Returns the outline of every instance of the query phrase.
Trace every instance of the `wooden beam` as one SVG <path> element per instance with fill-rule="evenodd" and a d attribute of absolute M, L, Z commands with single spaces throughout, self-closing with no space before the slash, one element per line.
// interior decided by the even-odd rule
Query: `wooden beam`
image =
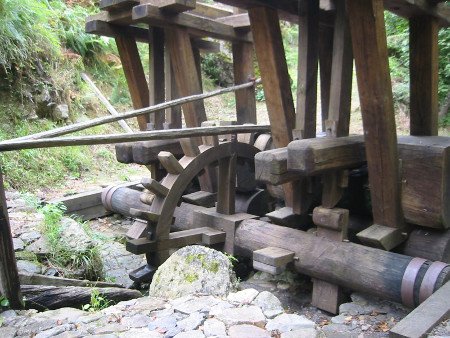
<path fill-rule="evenodd" d="M 165 67 L 164 69 L 165 59 L 164 48 L 165 40 L 164 29 L 157 27 L 155 27 L 150 30 L 149 40 L 150 44 L 149 63 L 149 96 L 150 106 L 160 103 L 165 102 Z M 153 125 L 154 130 L 163 129 L 163 125 L 165 121 L 165 110 L 156 112 L 150 116 L 150 121 Z"/>
<path fill-rule="evenodd" d="M 117 35 L 115 39 L 125 75 L 133 104 L 133 108 L 137 109 L 149 106 L 149 90 L 147 82 L 137 46 L 136 41 L 133 37 L 127 36 L 126 31 Z M 146 130 L 149 119 L 148 115 L 137 116 L 137 118 L 140 130 Z"/>
<path fill-rule="evenodd" d="M 353 57 L 351 39 L 345 5 L 345 0 L 337 0 L 335 3 L 337 11 L 334 32 L 331 80 L 329 115 L 328 120 L 332 123 L 328 123 L 327 134 L 336 137 L 348 136 L 349 132 L 352 86 L 353 68 Z"/>
<path fill-rule="evenodd" d="M 232 44 L 234 81 L 237 84 L 248 82 L 254 76 L 254 68 L 253 64 L 254 60 L 254 53 L 253 44 L 237 42 Z M 256 107 L 255 88 L 249 88 L 235 93 L 236 103 L 236 115 L 238 124 L 252 123 L 257 124 Z"/>
<path fill-rule="evenodd" d="M 421 136 L 426 135 L 430 136 L 438 134 L 438 117 L 439 113 L 438 92 L 438 60 L 439 56 L 438 45 L 438 32 L 439 28 L 437 22 L 434 18 L 425 16 L 411 18 L 409 22 L 409 28 L 410 36 L 409 40 L 410 52 L 410 131 L 411 135 Z"/>
<path fill-rule="evenodd" d="M 276 148 L 287 146 L 292 139 L 292 132 L 295 122 L 295 110 L 291 91 L 290 82 L 284 50 L 277 11 L 266 7 L 258 7 L 249 9 L 249 14 L 258 62 L 260 67 L 269 118 L 271 126 L 273 142 Z M 286 183 L 283 188 L 285 193 L 285 199 L 292 207 L 294 186 L 290 183 Z"/>
<path fill-rule="evenodd" d="M 191 13 L 210 18 L 215 19 L 227 16 L 233 15 L 233 11 L 230 9 L 219 7 L 215 4 L 209 4 L 201 2 L 197 2 L 195 9 L 191 11 Z"/>
<path fill-rule="evenodd" d="M 13 244 L 9 219 L 6 202 L 2 173 L 0 168 L 0 294 L 9 300 L 10 306 L 14 309 L 19 309 L 23 307 L 21 291 L 20 290 L 20 284 Z"/>
<path fill-rule="evenodd" d="M 397 228 L 403 227 L 403 216 L 400 203 L 399 174 L 396 131 L 391 82 L 389 71 L 383 4 L 380 0 L 365 0 L 355 1 L 347 0 L 347 8 L 350 25 L 355 60 L 365 136 L 373 216 L 376 224 Z"/>
<path fill-rule="evenodd" d="M 237 41 L 252 42 L 251 37 L 247 34 L 240 34 L 234 30 L 232 26 L 224 24 L 208 18 L 204 18 L 191 14 L 185 13 L 181 13 L 177 15 L 171 15 L 165 14 L 158 8 L 148 4 L 133 7 L 132 14 L 133 22 L 145 22 L 152 26 L 179 28 L 188 28 L 189 34 L 199 36 L 205 36 L 232 41 Z"/>
<path fill-rule="evenodd" d="M 332 58 L 333 52 L 333 45 L 334 27 L 322 26 L 319 29 L 319 54 L 320 76 L 321 109 L 322 125 L 322 132 L 325 132 L 325 122 L 328 118 L 329 112 L 330 90 L 331 86 Z"/>
<path fill-rule="evenodd" d="M 244 14 L 237 14 L 216 19 L 217 22 L 223 23 L 231 26 L 235 28 L 250 28 L 250 21 L 247 13 L 242 13 Z"/>
<path fill-rule="evenodd" d="M 139 4 L 141 2 L 138 0 L 101 0 L 99 6 L 100 9 L 108 11 L 115 11 L 127 9 Z"/>
<path fill-rule="evenodd" d="M 151 4 L 158 7 L 159 8 L 163 11 L 171 13 L 180 13 L 191 10 L 195 9 L 196 5 L 196 1 L 194 0 L 151 0 Z"/>
<path fill-rule="evenodd" d="M 299 0 L 299 28 L 298 59 L 297 107 L 295 133 L 296 138 L 312 138 L 316 137 L 317 90 L 318 60 L 319 42 L 319 2 L 315 0 Z"/>
<path fill-rule="evenodd" d="M 235 199 L 236 177 L 236 164 L 237 158 L 236 154 L 231 155 L 233 156 L 223 159 L 219 160 L 218 192 L 217 195 L 217 203 L 216 212 L 223 214 L 230 215 L 235 213 Z"/>

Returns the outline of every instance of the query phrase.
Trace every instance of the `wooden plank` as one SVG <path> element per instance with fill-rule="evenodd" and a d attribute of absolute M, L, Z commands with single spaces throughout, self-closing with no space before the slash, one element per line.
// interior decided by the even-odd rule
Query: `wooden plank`
<path fill-rule="evenodd" d="M 184 28 L 189 30 L 189 34 L 197 36 L 206 36 L 229 41 L 235 41 L 252 42 L 250 35 L 237 33 L 232 26 L 224 24 L 208 18 L 203 18 L 192 14 L 182 13 L 175 15 L 164 14 L 159 8 L 148 4 L 133 7 L 132 14 L 133 22 L 145 22 L 152 26 L 157 26 L 167 28 Z"/>
<path fill-rule="evenodd" d="M 254 68 L 253 64 L 254 60 L 254 54 L 253 45 L 249 43 L 243 43 L 237 42 L 232 44 L 233 64 L 234 80 L 235 84 L 245 83 L 254 78 Z M 238 124 L 252 123 L 257 124 L 255 89 L 250 87 L 244 90 L 238 91 L 235 92 L 236 104 L 236 115 Z"/>
<path fill-rule="evenodd" d="M 182 196 L 183 201 L 196 205 L 205 207 L 210 208 L 210 207 L 214 207 L 217 200 L 217 194 L 215 193 L 208 192 L 202 191 L 198 191 L 193 193 L 185 195 Z"/>
<path fill-rule="evenodd" d="M 231 26 L 236 29 L 237 28 L 241 28 L 239 29 L 246 28 L 250 28 L 250 20 L 247 13 L 242 13 L 244 14 L 236 14 L 229 16 L 228 16 L 221 18 L 216 19 L 217 22 L 223 23 Z"/>
<path fill-rule="evenodd" d="M 316 137 L 317 90 L 317 84 L 319 48 L 319 2 L 316 0 L 299 0 L 299 27 L 298 58 L 297 106 L 295 133 L 298 138 L 312 138 Z"/>
<path fill-rule="evenodd" d="M 69 286 L 94 287 L 99 288 L 110 287 L 114 287 L 121 288 L 122 286 L 118 284 L 98 281 L 81 280 L 43 275 L 23 272 L 22 271 L 19 275 L 21 284 L 26 285 L 35 285 L 58 286 L 62 286 L 60 287 Z"/>
<path fill-rule="evenodd" d="M 0 168 L 0 293 L 9 300 L 10 306 L 14 309 L 19 309 L 23 307 L 21 291 L 20 290 L 20 284 L 13 244 L 12 239 L 10 223 L 8 214 L 2 173 Z"/>
<path fill-rule="evenodd" d="M 110 23 L 104 21 L 92 19 L 88 19 L 85 25 L 85 32 L 91 34 L 95 34 L 114 38 L 122 31 L 126 31 L 127 34 L 133 37 L 137 42 L 141 42 L 148 43 L 149 30 L 148 29 L 132 26 L 121 26 Z"/>
<path fill-rule="evenodd" d="M 150 30 L 149 37 L 150 50 L 149 55 L 149 102 L 150 106 L 160 103 L 165 102 L 165 70 L 164 66 L 165 62 L 164 46 L 165 40 L 164 33 L 164 29 L 154 27 Z M 154 130 L 163 129 L 163 125 L 165 121 L 165 110 L 156 112 L 150 116 L 150 121 L 153 125 Z"/>
<path fill-rule="evenodd" d="M 400 203 L 399 174 L 396 131 L 391 82 L 389 71 L 384 15 L 382 2 L 378 0 L 363 0 L 359 1 L 347 1 L 347 8 L 352 38 L 353 49 L 355 60 L 365 136 L 367 158 L 371 191 L 372 210 L 375 223 L 395 228 L 403 227 L 403 217 Z"/>
<path fill-rule="evenodd" d="M 196 1 L 194 0 L 151 0 L 151 5 L 157 6 L 159 8 L 163 11 L 165 11 L 171 13 L 180 13 L 191 10 L 195 9 L 196 5 Z"/>
<path fill-rule="evenodd" d="M 279 267 L 277 267 L 259 262 L 260 261 L 253 261 L 253 269 L 271 274 L 272 275 L 276 275 L 280 274 L 285 271 L 286 267 L 285 266 Z"/>
<path fill-rule="evenodd" d="M 389 337 L 396 338 L 417 338 L 426 337 L 432 330 L 432 329 L 442 321 L 448 319 L 450 314 L 450 282 L 448 282 L 438 290 L 424 302 L 411 312 L 390 330 Z"/>
<path fill-rule="evenodd" d="M 108 11 L 114 11 L 128 9 L 134 6 L 139 4 L 141 2 L 138 0 L 101 0 L 99 6 L 100 9 Z"/>
<path fill-rule="evenodd" d="M 137 47 L 136 40 L 132 37 L 126 35 L 126 32 L 122 32 L 115 37 L 115 39 L 125 75 L 133 104 L 133 108 L 137 109 L 149 106 L 149 90 L 147 82 Z M 149 121 L 149 115 L 143 115 L 137 117 L 140 130 L 147 130 L 147 124 Z"/>
<path fill-rule="evenodd" d="M 138 142 L 132 145 L 133 163 L 141 164 L 145 165 L 149 164 L 153 164 L 159 161 L 158 154 L 162 151 L 166 151 L 172 153 L 175 157 L 179 158 L 183 156 L 183 151 L 179 140 L 156 140 L 154 141 L 146 141 Z"/>
<path fill-rule="evenodd" d="M 165 82 L 166 100 L 170 101 L 179 97 L 174 74 L 172 70 L 169 48 L 166 41 L 165 56 Z M 166 121 L 167 129 L 177 129 L 182 128 L 181 106 L 174 106 L 176 107 L 166 108 Z"/>
<path fill-rule="evenodd" d="M 177 175 L 181 173 L 184 169 L 182 165 L 178 161 L 172 153 L 165 151 L 163 151 L 158 154 L 158 158 L 161 164 L 166 170 L 168 173 Z"/>
<path fill-rule="evenodd" d="M 191 11 L 191 13 L 205 17 L 215 19 L 227 16 L 233 15 L 233 11 L 229 8 L 225 8 L 225 6 L 218 6 L 214 3 L 215 4 L 210 4 L 201 2 L 197 2 L 195 9 Z"/>
<path fill-rule="evenodd" d="M 168 195 L 169 191 L 169 189 L 154 179 L 145 177 L 141 179 L 141 183 L 145 188 L 156 195 L 158 195 L 164 197 Z"/>
<path fill-rule="evenodd" d="M 264 151 L 257 153 L 255 157 L 255 176 L 256 180 L 275 185 L 277 185 L 298 179 L 299 174 L 293 171 L 288 170 L 287 166 L 288 152 L 287 147 Z"/>
<path fill-rule="evenodd" d="M 294 228 L 301 228 L 304 223 L 304 219 L 299 215 L 295 213 L 291 207 L 285 207 L 281 208 L 266 214 L 266 215 L 272 222 L 276 224 Z"/>
<path fill-rule="evenodd" d="M 346 209 L 336 208 L 331 209 L 322 207 L 316 207 L 313 211 L 313 221 L 315 225 L 337 231 L 346 230 L 349 220 L 349 210 Z"/>
<path fill-rule="evenodd" d="M 366 245 L 378 248 L 389 251 L 397 246 L 404 241 L 407 237 L 407 233 L 402 232 L 401 229 L 386 226 L 377 224 L 374 224 L 368 228 L 358 233 L 357 236 L 360 241 Z"/>
<path fill-rule="evenodd" d="M 439 105 L 438 98 L 438 60 L 439 56 L 438 45 L 438 32 L 439 28 L 437 22 L 434 18 L 425 16 L 411 18 L 409 22 L 409 28 L 410 35 L 409 39 L 410 53 L 410 134 L 418 136 L 422 135 L 426 135 L 430 136 L 438 134 Z"/>
<path fill-rule="evenodd" d="M 319 279 L 313 279 L 313 285 L 312 299 L 311 304 L 316 307 L 320 309 L 328 312 L 336 315 L 339 311 L 339 307 L 345 300 L 345 295 L 341 287 L 327 282 Z"/>
<path fill-rule="evenodd" d="M 274 145 L 278 148 L 287 146 L 292 139 L 292 130 L 295 124 L 295 112 L 290 85 L 290 81 L 283 47 L 278 15 L 276 10 L 265 7 L 257 7 L 249 10 L 249 14 L 257 58 L 259 63 L 271 128 Z M 293 200 L 293 187 L 290 183 L 286 183 L 283 187 L 287 204 L 292 206 Z"/>
<path fill-rule="evenodd" d="M 265 247 L 267 248 L 260 249 L 253 252 L 253 260 L 269 265 L 277 267 L 281 267 L 293 261 L 295 253 L 291 251 L 284 249 L 276 247 Z"/>

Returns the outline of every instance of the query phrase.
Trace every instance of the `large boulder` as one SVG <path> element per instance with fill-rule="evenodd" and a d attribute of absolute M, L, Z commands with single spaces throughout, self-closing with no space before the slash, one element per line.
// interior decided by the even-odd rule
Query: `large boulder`
<path fill-rule="evenodd" d="M 168 260 L 159 267 L 154 276 L 149 291 L 150 296 L 169 298 L 176 298 L 191 294 L 202 294 L 218 296 L 225 296 L 230 292 L 234 290 L 237 284 L 237 280 L 232 269 L 232 265 L 227 256 L 220 252 L 203 246 L 190 246 L 180 249 L 170 256 Z"/>

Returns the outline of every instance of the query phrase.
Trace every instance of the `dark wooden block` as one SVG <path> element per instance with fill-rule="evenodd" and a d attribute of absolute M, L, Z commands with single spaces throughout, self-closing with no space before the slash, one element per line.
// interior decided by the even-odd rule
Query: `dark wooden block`
<path fill-rule="evenodd" d="M 291 181 L 299 177 L 299 174 L 293 171 L 288 171 L 287 165 L 288 151 L 286 147 L 284 148 L 279 148 L 271 150 L 264 151 L 256 154 L 255 159 L 255 174 L 256 180 L 275 185 L 277 185 Z"/>
<path fill-rule="evenodd" d="M 291 251 L 285 249 L 274 247 L 267 247 L 262 249 L 254 251 L 253 254 L 253 260 L 258 262 L 276 267 L 282 267 L 284 266 L 293 260 L 295 253 Z"/>
<path fill-rule="evenodd" d="M 101 0 L 99 5 L 100 9 L 108 11 L 115 11 L 127 9 L 139 4 L 141 2 L 138 0 Z"/>

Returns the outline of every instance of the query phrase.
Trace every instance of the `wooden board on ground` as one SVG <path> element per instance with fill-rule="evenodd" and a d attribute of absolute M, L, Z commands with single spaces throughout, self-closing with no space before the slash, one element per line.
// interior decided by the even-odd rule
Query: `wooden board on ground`
<path fill-rule="evenodd" d="M 418 338 L 425 337 L 430 333 L 432 329 L 442 321 L 448 319 L 450 314 L 450 282 L 448 282 L 438 290 L 418 307 L 409 314 L 394 327 L 390 332 L 389 337 L 396 338 Z"/>

